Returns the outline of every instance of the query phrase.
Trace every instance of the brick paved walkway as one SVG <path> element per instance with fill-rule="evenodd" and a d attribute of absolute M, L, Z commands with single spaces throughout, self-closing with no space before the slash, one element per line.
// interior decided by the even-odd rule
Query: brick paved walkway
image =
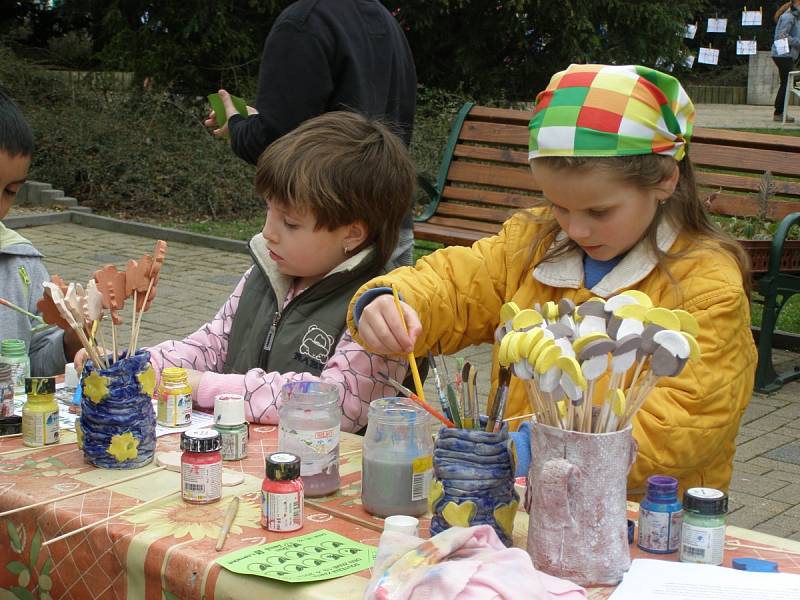
<path fill-rule="evenodd" d="M 800 382 L 785 387 L 781 392 L 769 396 L 755 395 L 742 422 L 730 496 L 731 514 L 727 522 L 731 524 L 793 539 L 800 540 Z M 183 244 L 171 243 L 156 300 L 144 319 L 140 341 L 145 345 L 186 335 L 211 318 L 250 263 L 248 255 L 222 252 Z M 152 249 L 152 240 L 68 224 L 29 228 L 21 231 L 46 255 L 46 263 L 51 273 L 75 281 L 87 281 L 92 270 L 105 263 L 113 263 L 123 269 L 128 258 L 135 258 Z M 480 397 L 487 398 L 492 347 L 484 345 L 464 350 L 461 355 L 478 366 Z M 435 397 L 430 377 L 426 385 L 426 394 Z M 455 368 L 454 361 L 449 361 L 451 376 Z"/>

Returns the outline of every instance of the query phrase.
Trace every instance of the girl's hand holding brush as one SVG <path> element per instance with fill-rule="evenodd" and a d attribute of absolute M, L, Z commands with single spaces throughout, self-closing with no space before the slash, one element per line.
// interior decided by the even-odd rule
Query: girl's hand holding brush
<path fill-rule="evenodd" d="M 401 301 L 400 303 L 408 330 L 404 327 L 391 292 L 377 297 L 364 307 L 358 322 L 358 332 L 368 350 L 385 355 L 405 354 L 412 352 L 417 339 L 422 330 L 419 318 L 415 310 L 407 304 Z"/>

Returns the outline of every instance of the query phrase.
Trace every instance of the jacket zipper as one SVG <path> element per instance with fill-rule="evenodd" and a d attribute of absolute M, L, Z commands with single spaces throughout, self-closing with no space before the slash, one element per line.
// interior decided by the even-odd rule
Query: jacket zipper
<path fill-rule="evenodd" d="M 281 311 L 276 311 L 276 312 L 266 338 L 265 344 L 263 349 L 267 352 L 271 351 L 277 328 L 277 326 L 281 317 Z"/>

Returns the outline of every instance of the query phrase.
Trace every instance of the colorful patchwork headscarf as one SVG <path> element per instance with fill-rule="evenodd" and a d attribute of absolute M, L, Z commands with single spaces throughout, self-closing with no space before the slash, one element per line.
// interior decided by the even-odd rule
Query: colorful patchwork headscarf
<path fill-rule="evenodd" d="M 650 154 L 670 155 L 679 160 L 683 159 L 691 136 L 695 115 L 694 106 L 678 80 L 667 74 L 642 66 L 618 66 L 579 64 L 554 75 L 546 89 L 537 96 L 533 117 L 530 124 L 529 158 L 552 156 L 616 156 Z"/>

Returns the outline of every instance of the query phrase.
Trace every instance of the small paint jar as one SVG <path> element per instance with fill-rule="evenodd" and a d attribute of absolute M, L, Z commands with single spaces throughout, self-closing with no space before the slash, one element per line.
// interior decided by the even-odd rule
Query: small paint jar
<path fill-rule="evenodd" d="M 680 558 L 681 562 L 720 565 L 723 560 L 725 536 L 725 524 L 728 507 L 728 496 L 721 491 L 711 488 L 692 488 L 685 491 L 683 500 L 684 512 L 682 529 Z"/>
<path fill-rule="evenodd" d="M 249 438 L 249 429 L 244 413 L 244 397 L 237 394 L 222 394 L 215 397 L 214 408 L 214 428 L 221 434 L 221 453 L 223 460 L 240 460 L 247 457 L 247 446 Z"/>
<path fill-rule="evenodd" d="M 40 447 L 51 444 L 59 443 L 59 409 L 55 399 L 55 377 L 37 377 L 25 379 L 25 391 L 27 398 L 22 410 L 22 422 L 23 444 L 30 447 Z"/>
<path fill-rule="evenodd" d="M 14 392 L 14 396 L 21 396 L 25 394 L 25 380 L 30 377 L 30 361 L 24 340 L 14 339 L 6 339 L 0 342 L 0 361 L 11 366 Z"/>
<path fill-rule="evenodd" d="M 678 482 L 675 478 L 667 476 L 650 476 L 647 481 L 647 490 L 645 498 L 641 503 L 639 514 L 638 547 L 647 552 L 659 554 L 664 554 L 676 552 L 680 546 L 681 527 L 683 515 L 682 505 L 677 496 Z"/>
<path fill-rule="evenodd" d="M 301 461 L 299 457 L 286 451 L 270 454 L 266 459 L 266 476 L 262 485 L 262 506 L 261 525 L 269 531 L 280 532 L 295 531 L 303 527 L 304 486 L 303 481 L 300 477 L 300 469 Z"/>
<path fill-rule="evenodd" d="M 167 427 L 182 427 L 191 424 L 192 408 L 192 390 L 188 383 L 188 376 L 186 370 L 180 367 L 169 367 L 162 370 L 161 375 L 161 382 L 158 389 L 157 398 L 157 424 Z"/>
<path fill-rule="evenodd" d="M 14 414 L 14 383 L 11 364 L 0 362 L 0 417 L 10 416 Z"/>
<path fill-rule="evenodd" d="M 196 504 L 209 504 L 220 500 L 222 489 L 222 459 L 220 451 L 221 439 L 219 432 L 210 428 L 199 428 L 186 431 L 181 434 L 181 448 L 183 452 L 181 458 L 181 485 L 182 497 L 185 502 Z"/>

